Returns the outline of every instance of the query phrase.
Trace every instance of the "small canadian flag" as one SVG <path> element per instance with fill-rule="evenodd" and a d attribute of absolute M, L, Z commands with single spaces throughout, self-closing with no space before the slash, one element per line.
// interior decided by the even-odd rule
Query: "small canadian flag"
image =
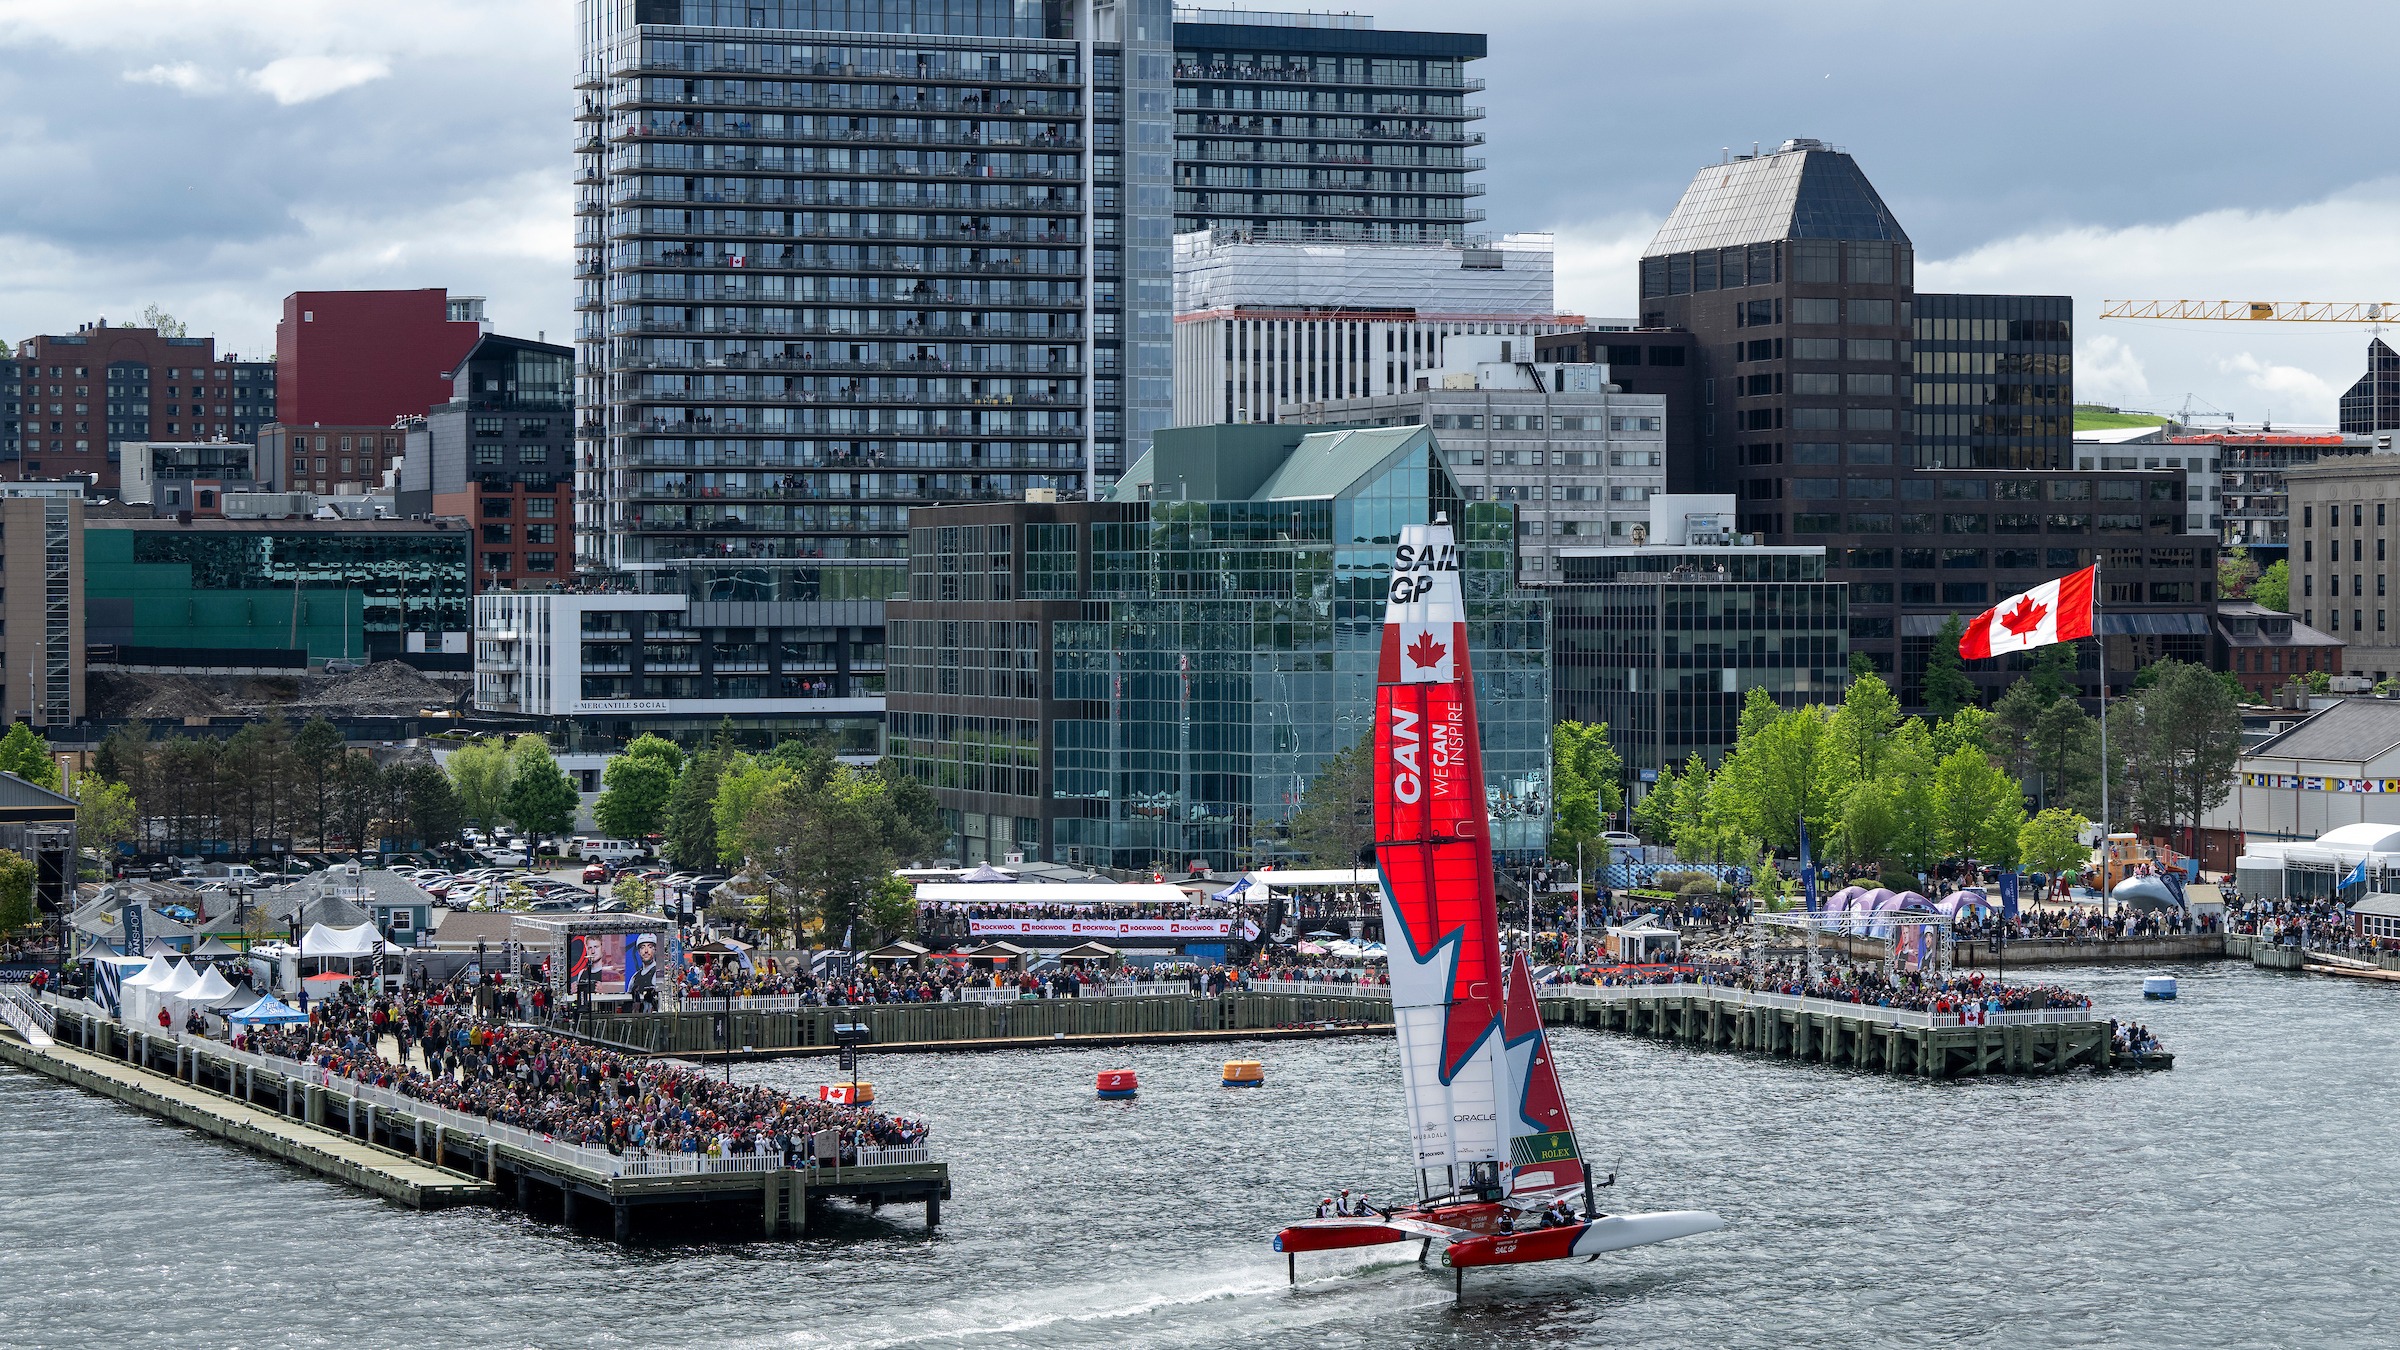
<path fill-rule="evenodd" d="M 1968 625 L 1959 644 L 1961 658 L 1977 659 L 2054 644 L 2092 635 L 2096 567 L 2051 580 L 2010 598 L 1979 616 Z"/>

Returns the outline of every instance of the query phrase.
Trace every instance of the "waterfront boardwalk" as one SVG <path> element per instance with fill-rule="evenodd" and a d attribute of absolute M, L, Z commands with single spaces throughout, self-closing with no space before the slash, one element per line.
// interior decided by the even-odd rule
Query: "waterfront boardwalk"
<path fill-rule="evenodd" d="M 328 1073 L 320 1067 L 234 1049 L 218 1041 L 125 1028 L 84 1005 L 45 1000 L 46 1025 L 26 1025 L 19 1015 L 0 1031 L 0 1059 L 407 1205 L 425 1207 L 503 1201 L 572 1225 L 603 1219 L 618 1242 L 633 1237 L 637 1213 L 701 1222 L 706 1236 L 777 1237 L 808 1232 L 830 1198 L 862 1203 L 923 1205 L 927 1227 L 937 1226 L 950 1189 L 947 1168 L 924 1147 L 859 1150 L 852 1161 L 789 1166 L 776 1154 L 629 1156 L 572 1145 Z M 35 1047 L 36 1032 L 55 1044 Z"/>
<path fill-rule="evenodd" d="M 574 1031 L 621 1050 L 693 1057 L 778 1058 L 833 1054 L 836 1022 L 865 1023 L 873 1033 L 867 1054 L 1281 1039 L 1382 1033 L 1391 1030 L 1388 987 L 1258 980 L 1250 991 L 1212 997 L 1184 994 L 842 1007 L 805 1006 L 790 997 L 699 1004 L 663 1013 L 586 1016 Z M 2084 1008 L 1995 1013 L 1989 1025 L 1965 1025 L 1960 1016 L 1747 991 L 1716 984 L 1546 986 L 1539 998 L 1546 1022 L 1875 1071 L 1934 1077 L 2054 1073 L 2079 1068 L 2171 1068 L 2172 1054 L 2117 1055 L 2107 1020 Z M 730 1044 L 716 1041 L 718 1019 L 726 1023 Z"/>

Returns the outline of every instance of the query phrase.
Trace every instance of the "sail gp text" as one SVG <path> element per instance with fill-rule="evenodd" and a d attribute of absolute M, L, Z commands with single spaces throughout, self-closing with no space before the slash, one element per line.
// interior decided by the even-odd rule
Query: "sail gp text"
<path fill-rule="evenodd" d="M 1390 589 L 1390 601 L 1401 604 L 1413 603 L 1430 595 L 1433 588 L 1436 573 L 1459 571 L 1456 545 L 1414 546 L 1403 543 L 1396 550 Z"/>
<path fill-rule="evenodd" d="M 1455 797 L 1463 751 L 1464 702 L 1456 699 L 1437 700 L 1432 722 L 1420 732 L 1421 713 L 1405 707 L 1393 706 L 1391 732 L 1394 800 L 1412 805 L 1422 800 L 1425 780 L 1430 776 L 1436 801 Z"/>

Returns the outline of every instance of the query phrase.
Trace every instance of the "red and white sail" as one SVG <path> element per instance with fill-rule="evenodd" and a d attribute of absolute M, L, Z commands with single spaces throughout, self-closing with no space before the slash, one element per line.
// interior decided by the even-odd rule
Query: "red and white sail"
<path fill-rule="evenodd" d="M 1583 1186 L 1585 1167 L 1542 1022 L 1526 956 L 1520 950 L 1510 963 L 1504 1000 L 1503 1033 L 1512 1090 L 1504 1123 L 1511 1156 L 1505 1184 L 1510 1195 L 1535 1194 Z"/>
<path fill-rule="evenodd" d="M 1419 1183 L 1429 1191 L 1463 1184 L 1465 1167 L 1509 1162 L 1509 1140 L 1503 1120 L 1510 1078 L 1501 1037 L 1503 982 L 1490 840 L 1457 548 L 1450 525 L 1404 525 L 1393 563 L 1381 654 L 1374 740 L 1375 834 L 1398 1044 Z"/>

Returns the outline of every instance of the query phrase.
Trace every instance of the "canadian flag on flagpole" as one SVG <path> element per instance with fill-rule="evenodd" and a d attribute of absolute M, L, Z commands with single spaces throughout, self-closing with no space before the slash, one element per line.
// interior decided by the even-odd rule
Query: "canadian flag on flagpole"
<path fill-rule="evenodd" d="M 2096 566 L 2042 584 L 2006 600 L 1977 617 L 1966 628 L 1958 647 L 1962 659 L 1979 659 L 2058 643 L 2092 635 Z"/>

